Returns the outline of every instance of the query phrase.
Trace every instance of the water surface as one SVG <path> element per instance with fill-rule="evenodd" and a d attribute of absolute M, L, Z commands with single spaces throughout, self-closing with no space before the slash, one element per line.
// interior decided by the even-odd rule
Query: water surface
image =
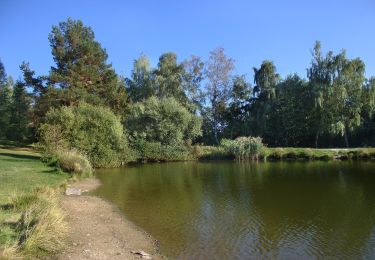
<path fill-rule="evenodd" d="M 117 169 L 109 169 L 97 171 L 96 176 L 104 183 L 95 193 L 117 205 L 129 219 L 147 231 L 159 241 L 164 254 L 173 258 L 208 259 L 251 258 L 295 259 L 312 258 L 364 258 L 375 259 L 375 163 L 367 162 L 297 162 L 249 163 L 227 162 L 182 162 L 180 163 L 148 164 Z"/>

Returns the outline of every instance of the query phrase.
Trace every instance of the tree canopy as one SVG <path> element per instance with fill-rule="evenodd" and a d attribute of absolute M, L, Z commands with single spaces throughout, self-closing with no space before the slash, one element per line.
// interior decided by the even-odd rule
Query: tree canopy
<path fill-rule="evenodd" d="M 265 60 L 257 67 L 249 68 L 250 81 L 248 76 L 235 74 L 235 61 L 225 53 L 224 48 L 216 48 L 210 52 L 206 61 L 194 54 L 182 61 L 174 52 L 162 53 L 154 67 L 146 55 L 142 54 L 135 60 L 129 77 L 118 75 L 109 62 L 107 52 L 96 39 L 93 29 L 79 20 L 68 19 L 54 26 L 48 38 L 54 63 L 47 75 L 38 75 L 26 61 L 20 65 L 24 78 L 14 83 L 6 74 L 4 65 L 0 62 L 0 138 L 17 140 L 23 142 L 41 140 L 41 127 L 51 123 L 52 115 L 63 126 L 64 121 L 78 123 L 66 116 L 69 110 L 78 118 L 91 116 L 97 120 L 118 126 L 117 118 L 127 134 L 123 135 L 124 142 L 134 147 L 147 143 L 152 144 L 142 152 L 151 151 L 153 159 L 156 151 L 163 151 L 168 158 L 173 158 L 169 151 L 188 151 L 190 144 L 199 143 L 210 145 L 219 144 L 221 139 L 235 139 L 240 136 L 259 136 L 268 146 L 308 146 L 322 147 L 345 146 L 366 146 L 375 145 L 375 78 L 365 76 L 366 66 L 360 58 L 348 58 L 346 51 L 323 53 L 320 41 L 316 42 L 311 53 L 311 62 L 308 66 L 306 75 L 290 74 L 284 77 L 279 74 L 273 61 Z M 104 114 L 113 119 L 110 123 L 96 115 Z M 104 112 L 97 112 L 94 107 L 100 107 Z M 69 140 L 74 140 L 73 133 Z"/>

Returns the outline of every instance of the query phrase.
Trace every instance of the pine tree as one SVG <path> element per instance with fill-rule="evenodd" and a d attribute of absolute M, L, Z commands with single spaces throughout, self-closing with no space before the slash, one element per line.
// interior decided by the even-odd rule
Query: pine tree
<path fill-rule="evenodd" d="M 93 31 L 90 27 L 84 26 L 80 20 L 74 20 L 69 18 L 66 22 L 62 22 L 57 26 L 53 26 L 52 32 L 49 36 L 50 44 L 52 48 L 52 53 L 56 66 L 51 68 L 49 76 L 49 83 L 55 88 L 61 90 L 60 97 L 62 104 L 68 105 L 78 103 L 82 101 L 95 104 L 102 103 L 109 106 L 116 112 L 121 112 L 126 102 L 126 97 L 124 81 L 120 80 L 111 65 L 107 63 L 108 56 L 105 49 L 101 47 L 100 43 L 95 40 L 95 36 Z"/>
<path fill-rule="evenodd" d="M 3 83 L 3 85 L 0 85 L 0 139 L 8 139 L 8 135 L 10 126 L 11 111 L 12 99 L 12 91 L 13 81 L 11 77 L 9 77 L 6 83 Z"/>
<path fill-rule="evenodd" d="M 30 128 L 29 126 L 30 122 L 30 118 L 29 114 L 30 110 L 30 99 L 28 94 L 25 88 L 25 86 L 22 82 L 18 81 L 15 85 L 13 91 L 11 109 L 10 128 L 9 138 L 12 140 L 17 141 L 22 143 L 30 140 Z"/>

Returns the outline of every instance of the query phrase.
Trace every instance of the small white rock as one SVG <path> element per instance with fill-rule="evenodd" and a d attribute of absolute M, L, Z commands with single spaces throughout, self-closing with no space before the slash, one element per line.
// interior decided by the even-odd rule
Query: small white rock
<path fill-rule="evenodd" d="M 69 196 L 71 195 L 75 195 L 80 196 L 81 194 L 81 189 L 71 188 L 69 186 L 66 190 L 65 194 Z"/>

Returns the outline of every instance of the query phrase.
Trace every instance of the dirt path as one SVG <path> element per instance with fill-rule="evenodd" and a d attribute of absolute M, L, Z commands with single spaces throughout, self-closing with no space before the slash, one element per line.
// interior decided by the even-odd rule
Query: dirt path
<path fill-rule="evenodd" d="M 141 257 L 130 251 L 144 251 L 150 254 L 154 260 L 163 258 L 157 252 L 156 242 L 152 238 L 139 228 L 125 218 L 118 210 L 118 209 L 105 200 L 92 196 L 85 195 L 77 196 L 71 196 L 64 196 L 62 200 L 62 206 L 66 212 L 68 222 L 70 226 L 70 235 L 68 245 L 65 251 L 56 258 L 60 260 L 70 259 L 98 259 L 102 260 L 109 259 L 140 259 Z M 100 185 L 99 181 L 93 179 L 89 179 L 70 186 L 88 191 L 93 189 Z"/>

